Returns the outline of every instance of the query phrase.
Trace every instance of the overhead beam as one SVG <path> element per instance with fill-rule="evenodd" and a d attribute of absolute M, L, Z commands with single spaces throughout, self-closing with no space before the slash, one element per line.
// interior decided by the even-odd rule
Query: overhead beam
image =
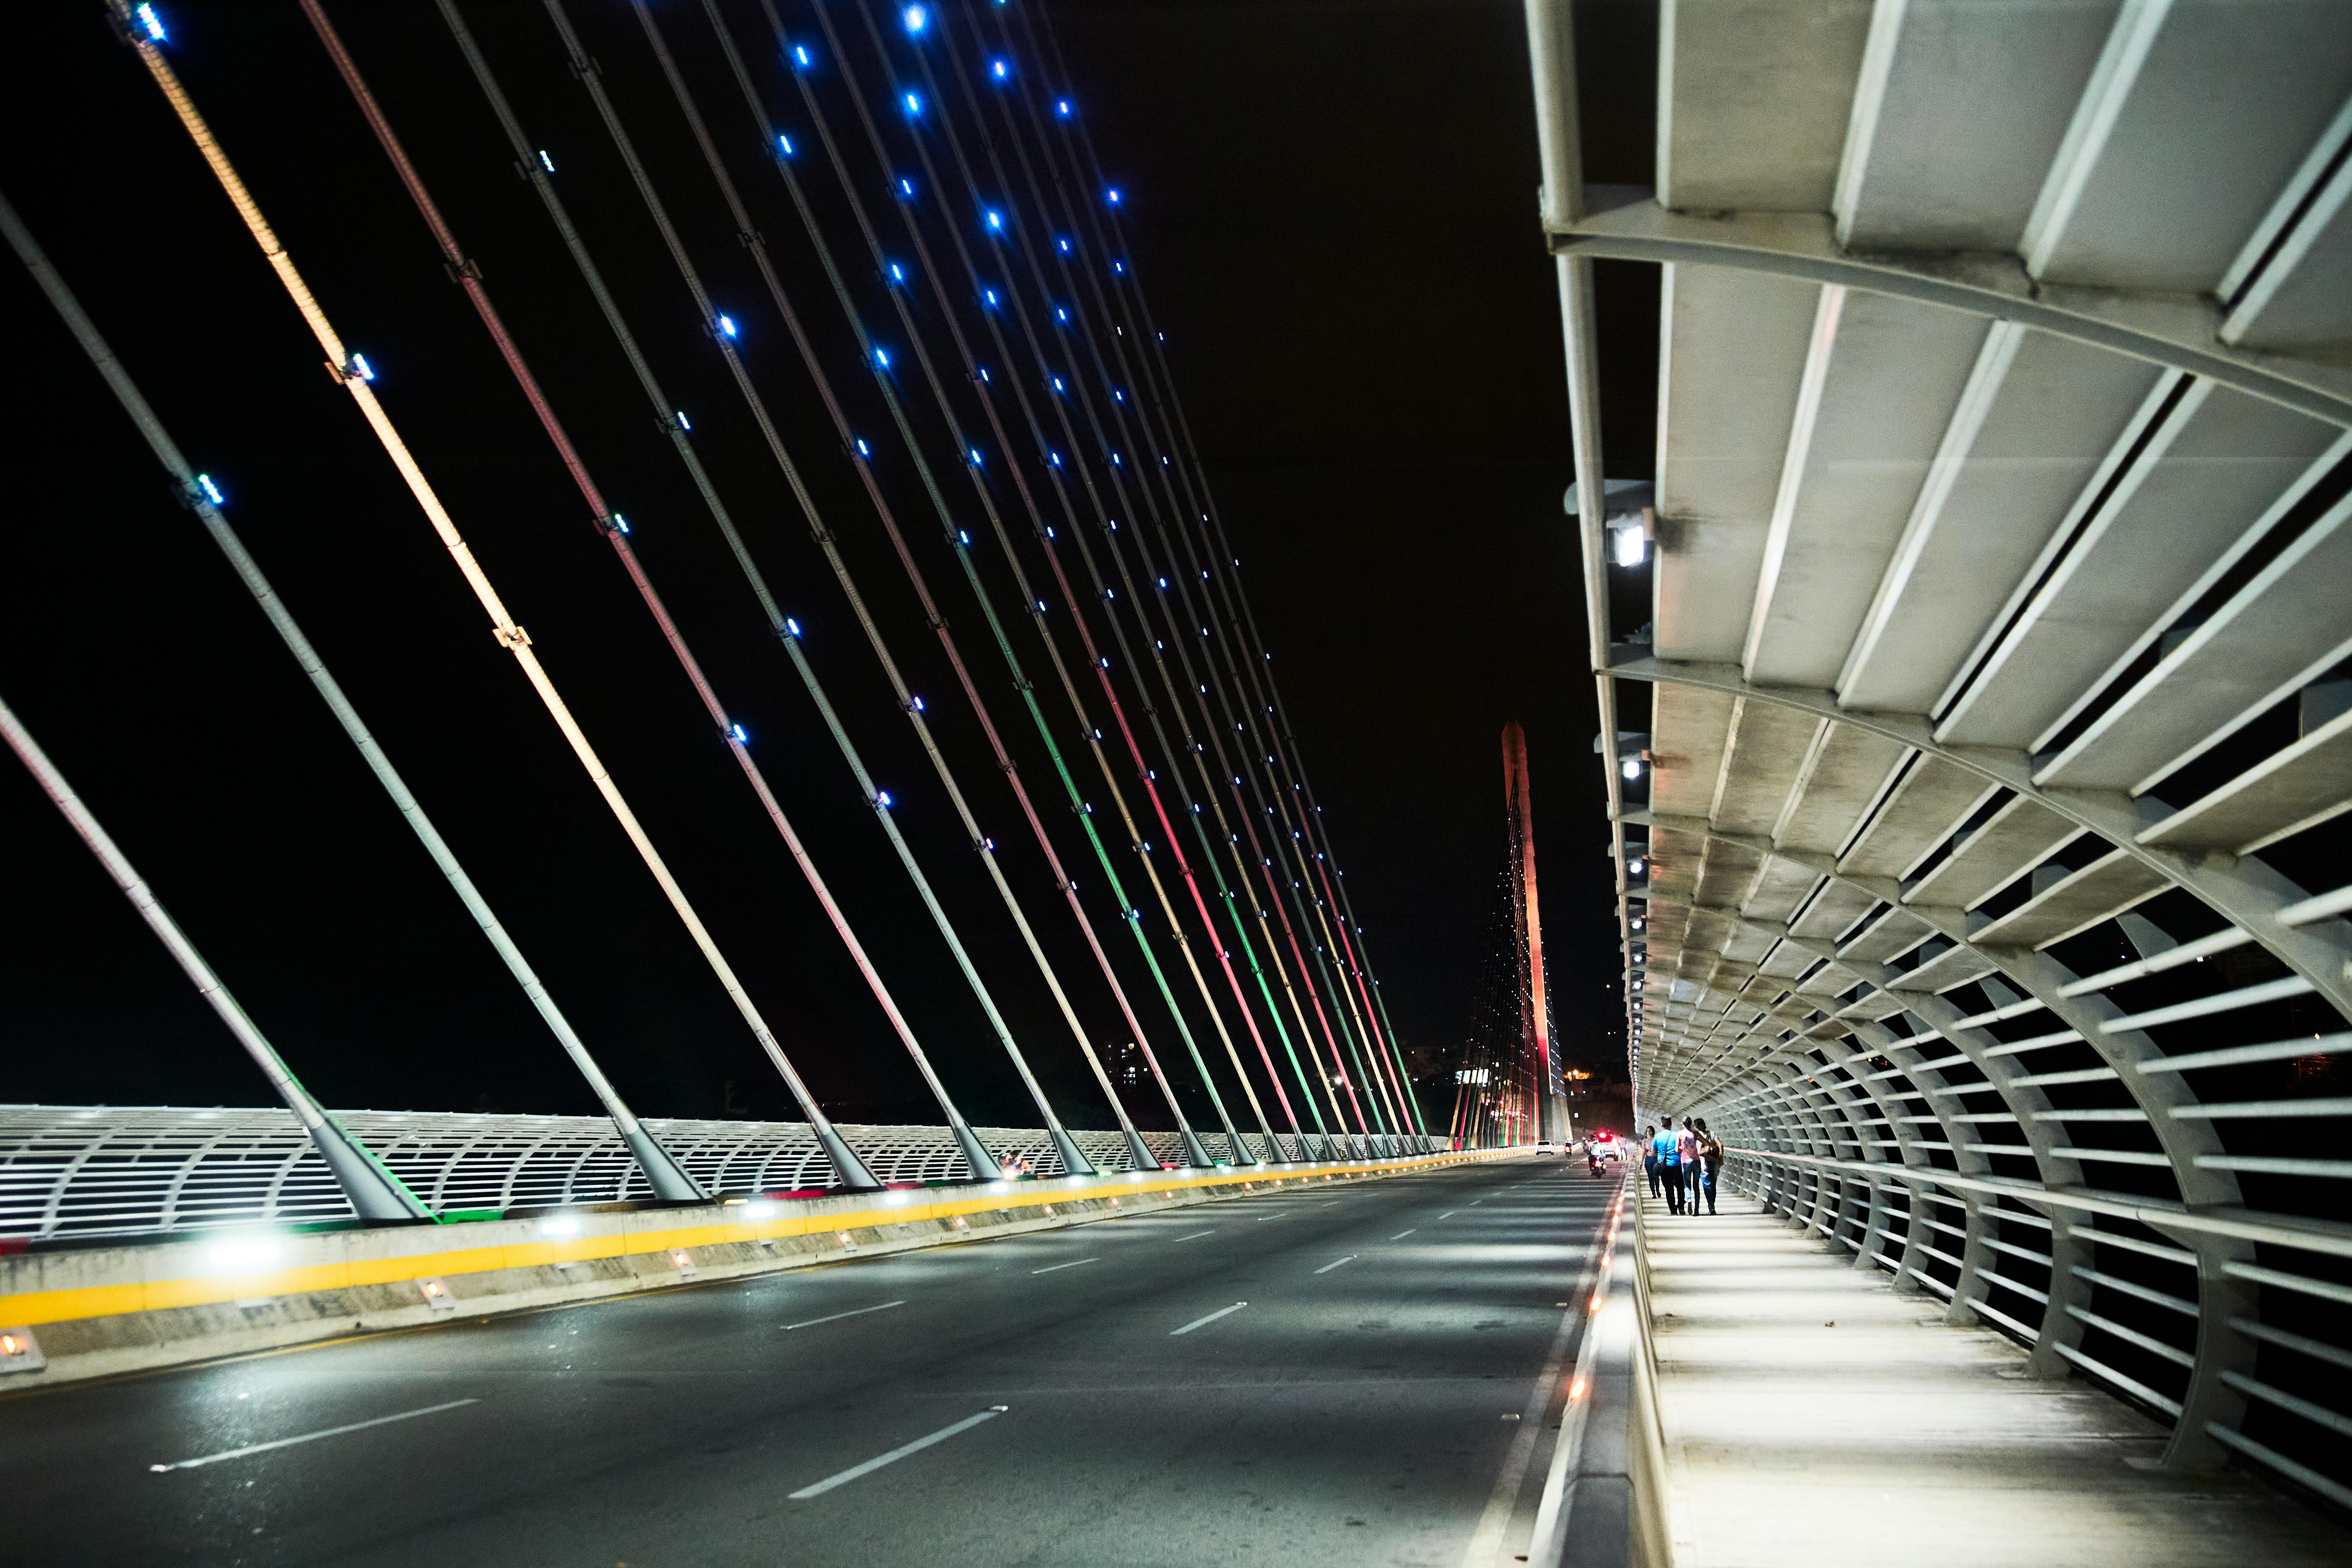
<path fill-rule="evenodd" d="M 1836 244 L 1833 220 L 1827 213 L 1681 213 L 1661 207 L 1648 187 L 1587 185 L 1580 216 L 1566 218 L 1553 206 L 1545 225 L 1549 249 L 1558 258 L 1709 265 L 1878 293 L 2015 322 L 2155 363 L 2179 368 L 2336 426 L 2352 426 L 2352 371 L 2301 358 L 2234 347 L 2221 341 L 2226 314 L 2215 301 L 2200 295 L 2138 292 L 2036 282 L 2017 257 L 2003 253 L 1873 254 L 1850 251 Z"/>
<path fill-rule="evenodd" d="M 1657 659 L 1636 646 L 1619 645 L 1608 674 L 1616 678 L 1698 688 L 1776 704 L 1869 731 L 1941 759 L 2030 799 L 2139 859 L 2172 886 L 2183 889 L 2247 932 L 2347 1017 L 2352 1017 L 2352 925 L 2337 918 L 2291 928 L 2277 917 L 2306 894 L 2263 861 L 2216 853 L 2189 854 L 2142 844 L 2137 836 L 2145 826 L 2131 797 L 2117 790 L 2043 789 L 2033 782 L 2032 761 L 2024 752 L 2000 748 L 1948 746 L 1935 740 L 1926 721 L 1917 715 L 1849 710 L 1839 707 L 1834 692 L 1822 689 L 1760 685 L 1748 680 L 1736 666 Z M 1770 852 L 1801 861 L 1806 857 L 1776 848 Z"/>

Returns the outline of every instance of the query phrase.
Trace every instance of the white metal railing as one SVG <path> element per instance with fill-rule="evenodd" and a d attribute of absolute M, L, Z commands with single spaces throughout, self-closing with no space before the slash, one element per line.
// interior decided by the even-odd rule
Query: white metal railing
<path fill-rule="evenodd" d="M 63 1107 L 0 1105 L 0 1237 L 35 1240 L 158 1233 L 215 1226 L 350 1219 L 352 1210 L 299 1122 L 285 1110 Z M 604 1118 L 428 1112 L 348 1111 L 336 1116 L 436 1213 L 648 1200 L 654 1195 L 611 1122 Z M 805 1123 L 648 1119 L 646 1125 L 708 1192 L 732 1194 L 809 1190 L 831 1185 L 834 1173 Z M 965 1160 L 944 1126 L 842 1126 L 842 1133 L 884 1182 L 916 1183 L 962 1178 Z M 1063 1174 L 1063 1165 L 1043 1129 L 976 1128 L 996 1159 L 1045 1177 Z M 1073 1131 L 1072 1137 L 1100 1170 L 1127 1170 L 1133 1164 L 1118 1132 Z M 1182 1160 L 1177 1134 L 1144 1132 L 1145 1142 L 1168 1163 Z M 1277 1161 L 1304 1157 L 1293 1140 L 1278 1139 Z M 1244 1163 L 1262 1155 L 1262 1140 L 1244 1138 Z"/>

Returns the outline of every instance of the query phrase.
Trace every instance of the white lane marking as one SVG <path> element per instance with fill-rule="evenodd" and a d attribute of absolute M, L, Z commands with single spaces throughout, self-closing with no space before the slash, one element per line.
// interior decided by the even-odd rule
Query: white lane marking
<path fill-rule="evenodd" d="M 1412 1227 L 1398 1233 L 1388 1239 L 1391 1241 L 1401 1240 L 1415 1233 L 1417 1227 Z"/>
<path fill-rule="evenodd" d="M 1314 1271 L 1318 1275 L 1328 1273 L 1355 1259 L 1356 1255 L 1348 1255 Z"/>
<path fill-rule="evenodd" d="M 1315 1206 L 1330 1206 L 1347 1200 L 1342 1199 L 1327 1200 Z"/>
<path fill-rule="evenodd" d="M 813 1320 L 782 1325 L 785 1331 L 797 1330 L 898 1307 L 906 1304 L 902 1300 L 836 1313 Z"/>
<path fill-rule="evenodd" d="M 1215 1233 L 1214 1229 L 1197 1232 L 1172 1239 L 1179 1242 L 1187 1241 Z"/>
<path fill-rule="evenodd" d="M 1029 1271 L 1033 1276 L 1092 1263 L 1100 1259 L 1094 1258 L 1089 1258 L 1051 1266 Z"/>
<path fill-rule="evenodd" d="M 1239 1310 L 1248 1304 L 1243 1300 L 1195 1320 L 1171 1332 L 1170 1338 L 1186 1334 Z"/>
<path fill-rule="evenodd" d="M 791 1500 L 805 1500 L 841 1486 L 978 1426 L 1005 1412 L 1009 1406 L 994 1405 L 986 1410 L 787 1495 Z"/>
<path fill-rule="evenodd" d="M 1276 1214 L 1259 1216 L 1256 1223 L 1264 1223 L 1283 1218 L 1288 1215 L 1281 1214 Z"/>
<path fill-rule="evenodd" d="M 158 1473 L 192 1468 L 465 1406 L 480 1401 L 469 1397 L 389 1415 L 175 1462 L 150 1465 L 150 1471 Z"/>
<path fill-rule="evenodd" d="M 1436 1216 L 1437 1219 L 1442 1220 L 1445 1218 L 1450 1217 L 1458 1211 L 1447 1211 Z"/>

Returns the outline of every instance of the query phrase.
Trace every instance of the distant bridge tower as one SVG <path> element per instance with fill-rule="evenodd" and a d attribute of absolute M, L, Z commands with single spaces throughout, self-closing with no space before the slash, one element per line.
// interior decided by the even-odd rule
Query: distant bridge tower
<path fill-rule="evenodd" d="M 1507 808 L 1511 837 L 1512 905 L 1521 965 L 1522 1033 L 1531 1068 L 1529 1089 L 1532 1137 L 1541 1140 L 1560 1138 L 1565 1117 L 1551 1047 L 1532 826 L 1531 784 L 1524 730 L 1515 721 L 1504 727 L 1502 741 Z"/>

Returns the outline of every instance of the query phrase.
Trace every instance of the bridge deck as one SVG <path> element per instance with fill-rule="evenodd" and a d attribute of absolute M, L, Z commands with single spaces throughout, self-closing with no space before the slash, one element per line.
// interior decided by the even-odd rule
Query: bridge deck
<path fill-rule="evenodd" d="M 1644 1196 L 1677 1568 L 1769 1565 L 1990 1564 L 2340 1564 L 2347 1559 L 2344 1534 L 2241 1474 L 2179 1475 L 2156 1468 L 2168 1429 L 2084 1383 L 2029 1379 L 2022 1350 L 1989 1330 L 1947 1326 L 1940 1297 L 1895 1292 L 1884 1272 L 1853 1269 L 1852 1259 L 1726 1192 L 1718 1215 L 1676 1219 L 1663 1202 Z"/>

